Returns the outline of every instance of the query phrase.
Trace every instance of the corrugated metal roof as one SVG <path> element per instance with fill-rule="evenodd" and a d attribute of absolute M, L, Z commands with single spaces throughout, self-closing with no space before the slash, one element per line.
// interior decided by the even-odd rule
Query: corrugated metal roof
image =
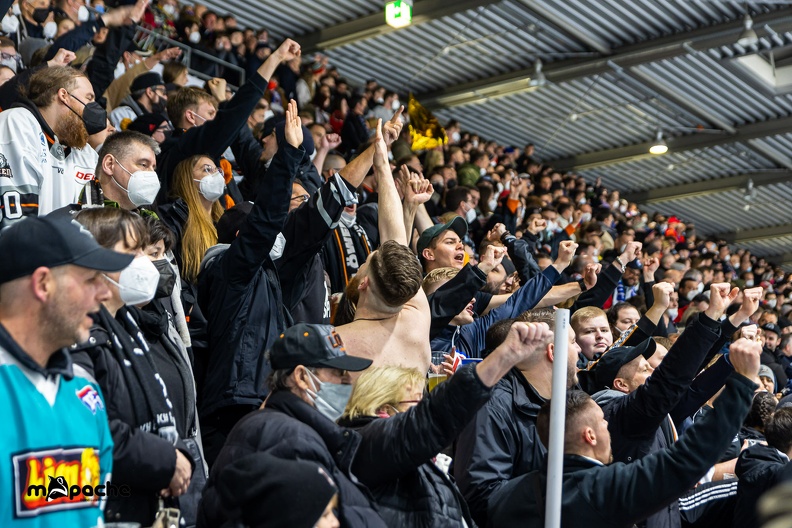
<path fill-rule="evenodd" d="M 464 129 L 473 130 L 483 136 L 507 144 L 521 146 L 531 141 L 536 145 L 538 156 L 547 160 L 587 152 L 644 142 L 653 138 L 658 127 L 669 131 L 678 126 L 694 127 L 699 121 L 682 114 L 682 110 L 667 104 L 662 104 L 635 89 L 632 82 L 613 72 L 591 79 L 547 85 L 538 90 L 487 100 L 479 103 L 438 111 L 437 115 L 445 120 L 453 117 L 460 121 Z"/>
<path fill-rule="evenodd" d="M 668 60 L 640 66 L 637 70 L 644 73 L 699 105 L 708 112 L 733 125 L 740 125 L 759 122 L 792 114 L 792 94 L 774 97 L 765 95 L 756 89 L 707 53 L 699 52 Z"/>
<path fill-rule="evenodd" d="M 713 186 L 717 186 L 717 178 L 776 167 L 771 161 L 760 155 L 755 153 L 746 145 L 738 143 L 732 145 L 693 150 L 679 153 L 670 152 L 662 156 L 655 156 L 602 168 L 583 171 L 579 173 L 591 181 L 599 177 L 607 187 L 618 189 L 623 193 L 641 191 L 706 180 L 713 180 Z"/>
<path fill-rule="evenodd" d="M 384 19 L 384 2 L 377 0 L 290 0 L 288 2 L 276 0 L 203 0 L 198 2 L 221 14 L 234 14 L 241 26 L 253 28 L 266 28 L 275 40 L 304 34 L 381 11 Z M 186 0 L 186 4 L 194 4 L 194 1 Z"/>
<path fill-rule="evenodd" d="M 769 256 L 782 254 L 789 251 L 789 248 L 792 248 L 792 234 L 787 236 L 741 243 L 737 245 L 749 250 L 753 253 Z"/>
<path fill-rule="evenodd" d="M 423 92 L 502 73 L 532 65 L 537 55 L 548 61 L 587 51 L 585 46 L 559 31 L 540 22 L 538 18 L 516 2 L 508 0 L 468 10 L 446 17 L 381 35 L 359 42 L 331 49 L 327 53 L 331 61 L 347 77 L 360 82 L 373 77 L 387 87 L 401 91 Z"/>
<path fill-rule="evenodd" d="M 585 32 L 609 43 L 611 47 L 618 47 L 675 34 L 685 31 L 741 18 L 746 9 L 753 13 L 767 12 L 776 9 L 785 2 L 738 2 L 695 0 L 636 0 L 624 1 L 602 0 L 541 0 L 543 7 L 551 10 Z"/>
<path fill-rule="evenodd" d="M 691 197 L 649 205 L 645 208 L 652 211 L 676 215 L 683 219 L 694 222 L 699 232 L 704 235 L 736 231 L 792 223 L 792 209 L 788 206 L 792 198 L 792 185 L 784 183 L 755 188 L 757 192 L 756 198 L 749 202 L 745 200 L 745 193 L 739 189 L 714 195 Z M 746 204 L 750 206 L 746 212 L 745 208 Z"/>

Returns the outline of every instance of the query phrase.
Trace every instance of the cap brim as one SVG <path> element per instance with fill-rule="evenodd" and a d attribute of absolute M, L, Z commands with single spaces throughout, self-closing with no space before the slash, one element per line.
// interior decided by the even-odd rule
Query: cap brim
<path fill-rule="evenodd" d="M 132 261 L 135 255 L 121 253 L 100 247 L 81 256 L 74 260 L 70 264 L 90 269 L 107 272 L 114 272 L 124 270 Z"/>
<path fill-rule="evenodd" d="M 338 369 L 355 372 L 361 371 L 367 369 L 372 364 L 372 360 L 361 357 L 346 355 L 336 357 L 323 360 L 310 366 L 313 366 Z"/>
<path fill-rule="evenodd" d="M 468 230 L 468 225 L 465 219 L 459 216 L 457 216 L 445 225 L 445 230 L 451 230 L 455 232 L 461 239 L 467 234 Z"/>
<path fill-rule="evenodd" d="M 642 355 L 647 360 L 653 356 L 656 350 L 656 343 L 653 338 L 648 338 L 639 344 L 635 347 L 641 356 Z M 638 358 L 638 355 L 634 356 Z"/>

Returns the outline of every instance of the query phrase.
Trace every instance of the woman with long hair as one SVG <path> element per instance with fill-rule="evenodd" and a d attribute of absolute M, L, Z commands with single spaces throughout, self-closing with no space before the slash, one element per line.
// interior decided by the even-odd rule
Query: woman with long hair
<path fill-rule="evenodd" d="M 207 249 L 217 243 L 217 232 L 214 226 L 224 211 L 220 201 L 225 189 L 225 180 L 221 171 L 210 157 L 203 155 L 197 155 L 186 159 L 178 164 L 174 172 L 172 194 L 176 201 L 160 208 L 160 218 L 173 231 L 176 240 L 173 249 L 182 278 L 191 285 L 196 282 L 201 262 Z"/>

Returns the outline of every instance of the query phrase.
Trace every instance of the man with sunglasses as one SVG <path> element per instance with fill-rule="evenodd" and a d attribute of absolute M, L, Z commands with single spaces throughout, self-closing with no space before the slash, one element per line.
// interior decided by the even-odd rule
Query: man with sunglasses
<path fill-rule="evenodd" d="M 123 125 L 125 121 L 127 125 L 141 115 L 149 113 L 161 114 L 166 112 L 167 98 L 165 84 L 160 74 L 156 72 L 146 72 L 136 77 L 130 87 L 130 94 L 123 100 L 121 104 L 110 113 L 110 122 L 119 130 L 126 129 Z"/>

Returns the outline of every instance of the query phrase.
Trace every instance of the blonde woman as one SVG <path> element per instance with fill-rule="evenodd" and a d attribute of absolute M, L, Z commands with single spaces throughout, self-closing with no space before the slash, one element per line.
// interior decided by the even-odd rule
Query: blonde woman
<path fill-rule="evenodd" d="M 172 194 L 176 201 L 160 208 L 160 218 L 175 234 L 174 254 L 183 280 L 191 284 L 196 282 L 201 262 L 207 250 L 217 243 L 216 223 L 224 211 L 219 201 L 225 191 L 225 180 L 223 174 L 210 157 L 203 155 L 197 155 L 186 159 L 178 164 L 174 172 Z"/>
<path fill-rule="evenodd" d="M 368 453 L 361 455 L 368 467 L 377 467 L 377 482 L 362 477 L 371 490 L 380 508 L 380 515 L 391 527 L 412 526 L 432 527 L 461 526 L 463 518 L 469 527 L 473 525 L 464 500 L 455 485 L 435 462 L 436 452 L 428 454 L 434 435 L 429 429 L 443 427 L 439 422 L 431 418 L 432 412 L 426 404 L 420 409 L 416 407 L 423 399 L 426 376 L 417 370 L 398 366 L 388 366 L 368 369 L 359 377 L 339 425 L 359 430 L 366 438 L 366 431 L 372 431 L 369 425 L 377 426 L 377 422 L 385 423 L 385 419 L 397 421 L 388 436 L 395 439 L 388 461 L 369 459 Z M 419 427 L 425 433 L 411 439 L 405 434 L 411 429 L 408 424 Z M 438 401 L 432 402 L 444 408 L 442 395 Z"/>

